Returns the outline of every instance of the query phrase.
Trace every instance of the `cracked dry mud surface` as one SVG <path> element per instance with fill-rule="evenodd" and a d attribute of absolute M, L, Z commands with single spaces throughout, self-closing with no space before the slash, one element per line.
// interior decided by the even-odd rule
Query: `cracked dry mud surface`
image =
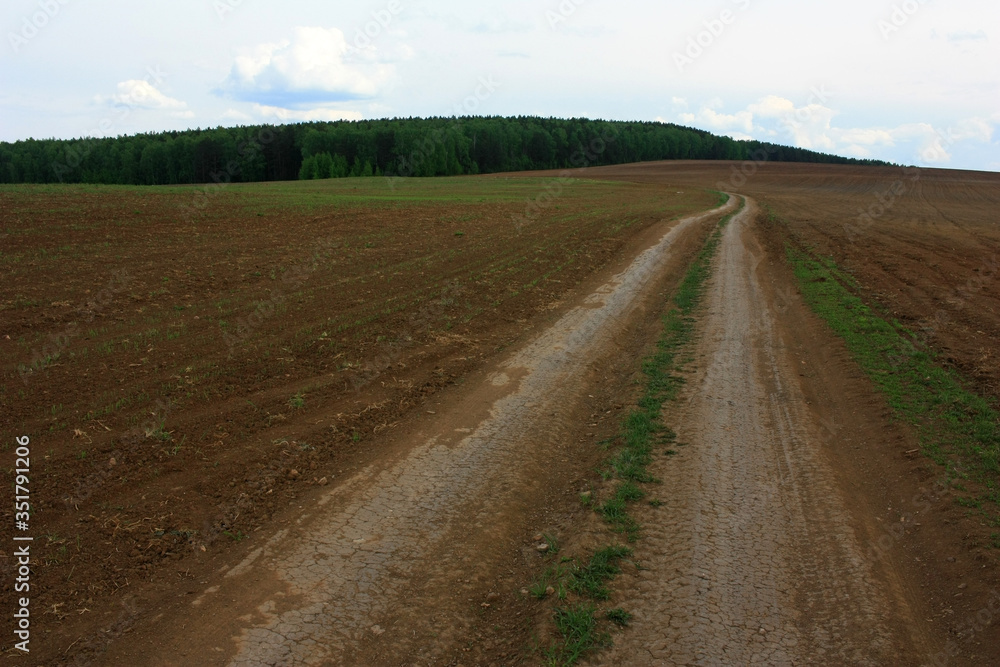
<path fill-rule="evenodd" d="M 900 649 L 914 639 L 896 636 L 886 620 L 907 615 L 905 604 L 889 598 L 863 557 L 862 546 L 846 519 L 848 512 L 819 444 L 824 426 L 812 417 L 798 384 L 799 373 L 784 344 L 757 268 L 763 256 L 749 232 L 753 204 L 726 227 L 704 300 L 694 360 L 695 372 L 667 419 L 678 435 L 678 455 L 660 460 L 651 472 L 662 480 L 663 507 L 644 519 L 644 534 L 637 555 L 644 567 L 634 597 L 621 603 L 635 614 L 631 629 L 616 638 L 616 648 L 595 658 L 593 664 L 636 665 L 697 665 L 900 664 Z"/>
<path fill-rule="evenodd" d="M 434 602 L 450 597 L 485 567 L 476 549 L 489 550 L 494 531 L 502 531 L 504 513 L 526 513 L 518 498 L 530 483 L 521 472 L 526 466 L 544 467 L 548 459 L 571 456 L 562 410 L 579 397 L 590 356 L 612 341 L 628 320 L 641 294 L 662 271 L 674 241 L 718 210 L 681 220 L 622 273 L 596 291 L 441 412 L 427 420 L 408 452 L 361 472 L 324 496 L 317 506 L 306 509 L 293 526 L 279 532 L 194 600 L 190 636 L 183 641 L 189 655 L 198 655 L 203 664 L 250 666 L 357 664 L 438 664 L 472 622 L 467 607 L 442 608 Z M 229 639 L 204 630 L 230 598 L 245 597 L 244 589 L 260 589 L 255 609 L 239 618 L 235 655 L 226 656 Z"/>

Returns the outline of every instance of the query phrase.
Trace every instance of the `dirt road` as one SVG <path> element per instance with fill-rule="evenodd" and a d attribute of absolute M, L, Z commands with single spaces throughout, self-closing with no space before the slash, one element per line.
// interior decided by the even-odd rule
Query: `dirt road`
<path fill-rule="evenodd" d="M 240 564 L 220 574 L 188 607 L 189 619 L 162 617 L 137 631 L 138 636 L 110 650 L 109 657 L 137 664 L 214 664 L 253 665 L 386 664 L 437 664 L 463 640 L 472 620 L 464 593 L 501 566 L 494 548 L 524 529 L 533 509 L 527 504 L 552 462 L 574 456 L 574 442 L 566 437 L 569 416 L 582 398 L 589 362 L 620 335 L 645 293 L 652 288 L 672 256 L 672 245 L 720 210 L 681 220 L 610 282 L 599 288 L 497 368 L 469 381 L 459 400 L 430 412 L 411 436 L 412 446 L 343 482 L 301 513 L 293 525 L 272 535 Z M 158 645 L 155 652 L 140 648 L 147 642 Z"/>
<path fill-rule="evenodd" d="M 650 665 L 735 664 L 910 664 L 913 655 L 930 654 L 905 600 L 893 598 L 891 587 L 868 565 L 860 540 L 848 522 L 850 514 L 820 444 L 825 426 L 814 417 L 800 388 L 800 372 L 777 323 L 774 302 L 760 276 L 763 253 L 747 228 L 754 215 L 752 205 L 732 220 L 724 232 L 706 302 L 694 364 L 696 372 L 669 418 L 684 446 L 671 459 L 661 459 L 652 472 L 663 480 L 664 507 L 645 521 L 646 535 L 636 554 L 647 569 L 624 607 L 635 611 L 633 626 L 610 654 L 600 656 L 593 664 Z"/>

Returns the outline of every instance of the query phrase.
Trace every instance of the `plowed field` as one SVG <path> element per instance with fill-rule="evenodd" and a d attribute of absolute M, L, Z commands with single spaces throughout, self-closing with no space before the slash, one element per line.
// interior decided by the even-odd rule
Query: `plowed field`
<path fill-rule="evenodd" d="M 668 162 L 581 170 L 572 183 L 549 173 L 396 182 L 368 179 L 231 187 L 203 196 L 194 188 L 26 187 L 0 189 L 0 343 L 4 352 L 0 427 L 12 480 L 15 437 L 31 437 L 32 654 L 21 655 L 5 633 L 4 650 L 24 664 L 192 665 L 823 664 L 982 665 L 1000 660 L 1000 469 L 994 469 L 1000 323 L 997 264 L 1000 175 L 970 172 L 753 163 Z M 15 559 L 3 546 L 4 609 L 14 609 Z M 206 206 L 193 218 L 179 214 L 194 200 Z"/>
<path fill-rule="evenodd" d="M 185 583 L 208 557 L 235 548 L 312 486 L 333 485 L 384 454 L 385 437 L 440 389 L 454 384 L 535 326 L 651 226 L 714 203 L 718 196 L 695 190 L 664 197 L 658 187 L 581 182 L 559 186 L 559 201 L 530 207 L 552 186 L 547 180 L 494 178 L 403 181 L 391 189 L 380 179 L 243 186 L 212 192 L 201 215 L 187 220 L 181 213 L 200 197 L 201 188 L 25 187 L 0 190 L 2 240 L 0 302 L 2 440 L 12 458 L 15 437 L 31 436 L 35 573 L 31 588 L 41 660 L 76 652 L 103 651 L 110 627 L 122 631 L 144 614 L 131 600 L 141 585 Z M 14 592 L 5 580 L 3 605 L 13 609 Z M 11 551 L 4 547 L 4 572 L 15 572 Z M 10 504 L 4 521 L 14 522 Z"/>

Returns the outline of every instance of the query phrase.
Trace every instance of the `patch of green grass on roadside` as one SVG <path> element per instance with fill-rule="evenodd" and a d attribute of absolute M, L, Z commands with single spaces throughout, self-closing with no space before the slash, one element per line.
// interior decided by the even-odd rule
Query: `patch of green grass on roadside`
<path fill-rule="evenodd" d="M 581 565 L 573 558 L 561 558 L 546 569 L 538 580 L 528 590 L 535 597 L 541 599 L 548 595 L 547 590 L 551 587 L 558 599 L 565 599 L 569 592 L 597 601 L 605 601 L 611 596 L 606 584 L 621 572 L 620 562 L 632 555 L 632 549 L 623 545 L 611 545 L 594 553 L 586 564 Z"/>
<path fill-rule="evenodd" d="M 965 507 L 978 507 L 984 499 L 1000 505 L 1000 417 L 993 402 L 975 393 L 958 373 L 937 364 L 934 351 L 926 347 L 905 326 L 871 309 L 856 293 L 856 284 L 829 259 L 816 257 L 806 251 L 788 245 L 785 252 L 806 302 L 846 344 L 857 363 L 885 396 L 897 415 L 917 429 L 924 454 L 945 468 L 954 489 L 958 479 L 971 480 L 982 486 L 982 490 L 970 497 L 957 499 Z"/>
<path fill-rule="evenodd" d="M 619 565 L 620 561 L 632 555 L 632 549 L 621 545 L 612 545 L 596 552 L 587 565 L 576 569 L 573 573 L 569 583 L 570 590 L 595 600 L 602 601 L 609 599 L 611 595 L 606 583 L 622 572 Z"/>
<path fill-rule="evenodd" d="M 605 615 L 606 619 L 623 628 L 629 625 L 633 615 L 621 608 L 606 610 Z"/>
<path fill-rule="evenodd" d="M 554 615 L 555 623 L 562 640 L 545 651 L 545 662 L 552 667 L 563 667 L 573 665 L 586 653 L 594 648 L 610 644 L 610 637 L 607 633 L 598 631 L 594 605 L 589 603 L 581 603 L 570 607 L 556 609 Z"/>
<path fill-rule="evenodd" d="M 623 545 L 611 545 L 594 553 L 586 564 L 581 564 L 574 559 L 564 557 L 549 566 L 538 581 L 529 588 L 530 594 L 539 599 L 552 595 L 563 601 L 572 593 L 576 602 L 556 608 L 553 616 L 559 639 L 542 653 L 547 665 L 572 665 L 590 650 L 612 644 L 610 634 L 601 628 L 609 627 L 603 622 L 618 623 L 617 618 L 631 617 L 622 609 L 607 611 L 603 620 L 598 621 L 595 601 L 604 601 L 610 598 L 609 582 L 622 572 L 621 562 L 632 555 L 632 549 Z"/>
<path fill-rule="evenodd" d="M 544 599 L 549 593 L 547 592 L 550 587 L 554 590 L 554 594 L 561 600 L 566 598 L 569 580 L 571 579 L 575 565 L 571 559 L 561 560 L 548 567 L 537 581 L 528 588 L 530 594 L 538 599 Z"/>

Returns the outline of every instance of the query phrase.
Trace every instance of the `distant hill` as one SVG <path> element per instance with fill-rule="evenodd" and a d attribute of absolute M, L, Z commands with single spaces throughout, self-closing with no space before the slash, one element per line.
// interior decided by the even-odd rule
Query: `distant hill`
<path fill-rule="evenodd" d="M 569 168 L 674 159 L 730 160 L 763 159 L 770 161 L 886 165 L 881 161 L 852 159 L 758 141 L 739 141 L 684 126 L 654 122 L 631 122 L 530 117 L 469 117 L 461 118 L 415 118 L 248 126 L 142 134 L 112 138 L 53 139 L 0 142 L 0 183 L 90 183 L 146 185 L 268 181 L 353 176 L 435 176 Z"/>

